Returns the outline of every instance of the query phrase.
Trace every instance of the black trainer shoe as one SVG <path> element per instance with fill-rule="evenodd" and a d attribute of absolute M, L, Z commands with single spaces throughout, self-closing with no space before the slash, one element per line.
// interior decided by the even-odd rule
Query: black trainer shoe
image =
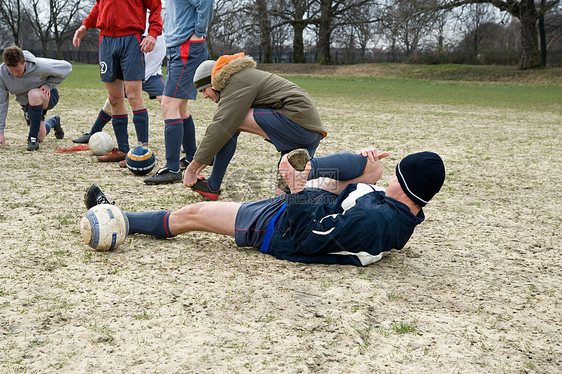
<path fill-rule="evenodd" d="M 190 162 L 190 161 L 187 160 L 186 157 L 184 157 L 180 159 L 180 170 L 184 170 L 189 166 Z"/>
<path fill-rule="evenodd" d="M 221 192 L 221 189 L 217 190 L 212 190 L 210 187 L 209 182 L 205 179 L 200 179 L 190 188 L 194 191 L 198 193 L 204 197 L 212 201 L 217 201 L 219 196 Z"/>
<path fill-rule="evenodd" d="M 106 197 L 99 187 L 94 184 L 92 184 L 87 190 L 84 197 L 84 202 L 88 210 L 97 205 L 102 204 L 114 204 L 114 202 L 110 202 Z"/>
<path fill-rule="evenodd" d="M 31 137 L 31 138 L 28 139 L 28 143 L 27 148 L 28 151 L 33 151 L 38 149 L 39 147 L 39 143 L 36 138 Z"/>
<path fill-rule="evenodd" d="M 60 116 L 56 115 L 52 117 L 55 119 L 55 124 L 53 127 L 56 139 L 63 139 L 64 137 L 64 132 L 61 126 L 60 121 Z"/>
<path fill-rule="evenodd" d="M 88 143 L 91 136 L 89 133 L 84 131 L 82 136 L 73 139 L 72 141 L 75 143 L 83 144 L 87 144 Z"/>
<path fill-rule="evenodd" d="M 145 183 L 150 185 L 165 184 L 175 183 L 182 182 L 182 175 L 181 170 L 176 171 L 178 172 L 173 172 L 166 167 L 160 169 L 153 175 L 143 180 Z"/>

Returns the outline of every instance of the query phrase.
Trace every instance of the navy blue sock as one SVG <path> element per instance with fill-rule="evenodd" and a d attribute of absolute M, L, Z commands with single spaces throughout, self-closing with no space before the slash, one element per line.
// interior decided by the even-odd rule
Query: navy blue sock
<path fill-rule="evenodd" d="M 128 124 L 128 114 L 122 114 L 120 115 L 112 115 L 112 123 L 114 131 L 117 141 L 118 149 L 124 153 L 128 153 L 129 149 L 129 145 L 127 128 Z"/>
<path fill-rule="evenodd" d="M 186 154 L 186 158 L 189 162 L 193 160 L 193 156 L 197 150 L 196 141 L 195 128 L 193 119 L 191 114 L 188 118 L 183 119 L 183 128 L 184 130 L 182 143 L 183 147 L 183 150 Z"/>
<path fill-rule="evenodd" d="M 151 235 L 157 238 L 166 238 L 173 237 L 169 229 L 169 218 L 170 212 L 163 210 L 159 211 L 134 213 L 125 213 L 129 221 L 129 234 L 144 234 Z"/>
<path fill-rule="evenodd" d="M 29 133 L 28 137 L 37 139 L 40 128 L 40 126 L 43 116 L 43 106 L 41 105 L 33 106 L 29 105 L 28 112 L 30 123 Z"/>
<path fill-rule="evenodd" d="M 210 188 L 215 191 L 221 188 L 220 187 L 230 161 L 235 153 L 237 142 L 237 138 L 240 132 L 236 132 L 216 155 L 215 155 L 211 174 L 208 180 Z"/>
<path fill-rule="evenodd" d="M 174 119 L 165 119 L 165 147 L 166 167 L 171 171 L 175 172 L 180 170 L 180 166 L 179 161 L 180 157 L 181 145 L 183 137 L 183 130 L 184 132 L 183 122 L 181 118 Z"/>
<path fill-rule="evenodd" d="M 141 143 L 148 143 L 149 135 L 149 118 L 148 113 L 146 108 L 137 111 L 133 111 L 133 121 L 136 131 L 137 136 L 137 140 Z"/>
<path fill-rule="evenodd" d="M 356 178 L 364 173 L 367 162 L 367 158 L 361 155 L 349 153 L 339 153 L 330 155 L 313 158 L 311 161 L 311 171 L 308 177 L 309 180 L 321 177 L 327 177 L 332 179 L 344 181 Z"/>
<path fill-rule="evenodd" d="M 111 115 L 107 114 L 102 108 L 99 113 L 94 123 L 91 128 L 90 132 L 88 133 L 91 135 L 97 132 L 98 132 L 102 131 L 106 124 L 112 119 Z"/>
<path fill-rule="evenodd" d="M 49 133 L 54 125 L 55 125 L 56 121 L 54 117 L 51 117 L 45 121 L 46 134 L 50 134 Z"/>

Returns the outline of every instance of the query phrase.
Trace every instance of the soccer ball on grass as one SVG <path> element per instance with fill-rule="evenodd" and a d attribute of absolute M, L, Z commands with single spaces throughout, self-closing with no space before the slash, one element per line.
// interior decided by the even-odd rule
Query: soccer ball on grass
<path fill-rule="evenodd" d="M 143 175 L 148 173 L 154 168 L 155 164 L 155 157 L 152 151 L 148 147 L 142 146 L 138 146 L 131 149 L 128 153 L 126 157 L 126 164 L 128 169 L 134 174 L 139 175 Z"/>
<path fill-rule="evenodd" d="M 116 248 L 124 242 L 128 233 L 129 227 L 129 223 L 127 218 L 123 212 L 117 206 L 110 204 L 100 204 L 93 207 L 85 213 L 80 222 L 80 231 L 84 242 L 94 249 L 100 251 L 106 251 Z"/>
<path fill-rule="evenodd" d="M 88 146 L 94 155 L 99 156 L 105 155 L 113 149 L 114 145 L 113 140 L 109 134 L 102 132 L 97 132 L 92 134 L 88 142 Z"/>

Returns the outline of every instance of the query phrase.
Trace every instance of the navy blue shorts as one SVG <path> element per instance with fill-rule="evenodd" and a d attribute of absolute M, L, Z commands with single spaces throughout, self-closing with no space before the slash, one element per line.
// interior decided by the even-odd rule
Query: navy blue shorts
<path fill-rule="evenodd" d="M 127 81 L 143 80 L 145 77 L 145 66 L 144 55 L 140 47 L 141 40 L 141 35 L 127 35 L 129 36 L 115 37 L 102 36 L 100 39 L 99 52 L 100 70 L 101 80 L 104 82 L 113 82 L 117 79 Z"/>
<path fill-rule="evenodd" d="M 282 214 L 285 207 L 286 195 L 282 195 L 270 199 L 254 202 L 243 203 L 240 207 L 237 214 L 235 222 L 235 241 L 238 247 L 252 246 L 251 247 L 259 248 L 263 253 L 269 253 L 269 241 L 274 230 L 277 220 Z M 305 188 L 306 194 L 301 197 L 308 203 L 313 204 L 331 204 L 337 199 L 337 195 L 318 188 Z M 267 228 L 272 220 L 272 225 Z"/>
<path fill-rule="evenodd" d="M 163 76 L 159 74 L 156 74 L 151 76 L 148 80 L 143 81 L 142 86 L 142 90 L 149 94 L 150 99 L 154 99 L 158 96 L 162 96 L 164 89 L 164 80 Z"/>
<path fill-rule="evenodd" d="M 193 77 L 198 66 L 207 59 L 208 52 L 205 40 L 197 41 L 188 41 L 179 46 L 168 47 L 166 53 L 168 61 L 167 66 L 167 74 L 164 91 L 164 95 L 173 98 L 195 100 L 197 95 L 197 91 L 193 83 Z"/>
<path fill-rule="evenodd" d="M 247 202 L 242 204 L 238 211 L 235 222 L 235 241 L 238 247 L 243 247 L 250 246 L 260 248 L 265 236 L 268 223 L 279 211 L 285 202 L 285 195 L 281 195 L 270 199 L 254 202 Z"/>
<path fill-rule="evenodd" d="M 266 108 L 254 108 L 253 115 L 256 122 L 264 131 L 278 151 L 284 154 L 298 148 L 306 148 L 312 158 L 322 138 L 322 134 L 310 131 L 300 126 L 287 118 L 282 114 L 272 109 Z"/>
<path fill-rule="evenodd" d="M 57 89 L 58 88 L 53 88 L 50 93 L 51 93 L 47 109 L 44 111 L 52 109 L 55 105 L 56 106 L 59 100 L 59 93 Z"/>

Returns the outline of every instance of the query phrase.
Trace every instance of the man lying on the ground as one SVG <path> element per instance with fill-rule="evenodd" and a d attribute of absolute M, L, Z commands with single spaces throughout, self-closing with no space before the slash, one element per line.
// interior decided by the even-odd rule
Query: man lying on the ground
<path fill-rule="evenodd" d="M 311 171 L 311 164 L 306 158 L 298 166 L 294 160 L 303 160 L 300 150 L 284 156 L 279 166 L 279 171 L 289 186 L 291 193 L 262 201 L 246 203 L 228 202 L 202 202 L 184 207 L 174 212 L 162 211 L 131 213 L 125 213 L 129 221 L 129 234 L 147 234 L 159 238 L 166 238 L 193 231 L 202 231 L 233 236 L 238 247 L 252 246 L 281 259 L 306 263 L 350 264 L 364 266 L 379 261 L 385 251 L 403 248 L 411 236 L 415 227 L 424 220 L 423 208 L 440 189 L 445 179 L 445 169 L 441 157 L 431 152 L 422 152 L 409 155 L 399 162 L 386 190 L 374 185 L 382 175 L 380 159 L 389 155 L 385 152 L 379 155 L 376 149 L 361 149 L 360 154 L 342 153 L 323 157 L 348 157 L 350 167 L 365 165 L 365 171 L 360 177 L 347 181 L 340 181 L 323 178 L 307 181 L 308 175 Z M 85 200 L 88 209 L 98 204 L 109 202 L 101 190 L 93 184 L 86 193 Z"/>

